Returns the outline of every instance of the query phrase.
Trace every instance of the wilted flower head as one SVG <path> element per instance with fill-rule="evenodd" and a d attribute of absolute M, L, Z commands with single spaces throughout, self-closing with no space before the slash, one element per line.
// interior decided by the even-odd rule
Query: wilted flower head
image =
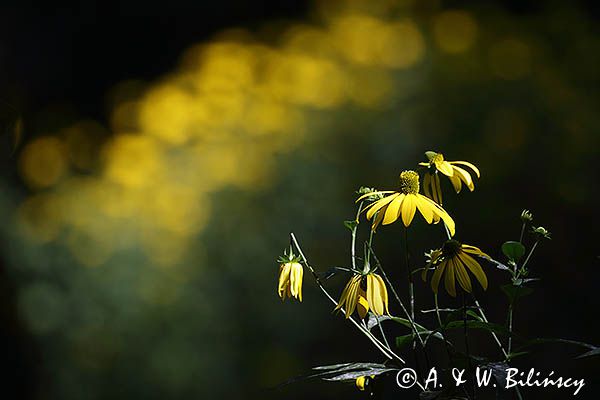
<path fill-rule="evenodd" d="M 480 173 L 476 166 L 466 161 L 446 161 L 442 153 L 438 153 L 428 150 L 425 154 L 429 162 L 422 162 L 418 164 L 429 168 L 424 176 L 424 189 L 425 195 L 432 199 L 438 204 L 442 204 L 442 195 L 440 181 L 438 171 L 448 177 L 457 193 L 461 191 L 463 182 L 468 187 L 470 191 L 474 191 L 474 184 L 470 172 L 456 165 L 462 165 L 468 167 L 476 174 L 479 179 Z"/>
<path fill-rule="evenodd" d="M 529 210 L 525 209 L 526 210 L 523 210 L 520 217 L 523 222 L 530 222 L 533 220 L 533 216 L 531 212 Z"/>
<path fill-rule="evenodd" d="M 278 294 L 284 301 L 286 297 L 291 298 L 293 297 L 302 302 L 303 267 L 299 262 L 299 259 L 290 251 L 289 255 L 285 254 L 277 260 L 280 262 L 280 268 L 278 288 Z"/>
<path fill-rule="evenodd" d="M 363 198 L 369 202 L 373 202 L 383 198 L 383 196 L 377 189 L 368 187 L 361 186 L 357 191 L 356 193 L 362 196 L 363 195 L 369 195 Z"/>
<path fill-rule="evenodd" d="M 435 270 L 432 277 L 431 284 L 432 289 L 437 295 L 439 283 L 443 274 L 445 277 L 445 287 L 447 292 L 452 296 L 456 296 L 456 287 L 455 282 L 458 281 L 459 285 L 467 292 L 472 292 L 471 280 L 467 271 L 468 270 L 474 275 L 484 290 L 487 289 L 488 283 L 487 278 L 480 265 L 472 255 L 489 258 L 487 254 L 483 253 L 479 248 L 461 243 L 455 240 L 450 240 L 445 242 L 441 249 L 432 250 L 429 254 L 428 267 L 433 266 Z M 426 267 L 422 274 L 423 280 L 426 280 L 428 270 Z"/>
<path fill-rule="evenodd" d="M 540 238 L 551 239 L 551 233 L 543 227 L 541 226 L 539 227 L 532 227 L 532 232 L 538 236 Z"/>
<path fill-rule="evenodd" d="M 392 191 L 380 191 L 375 193 L 387 196 L 371 204 L 366 208 L 367 212 L 366 216 L 369 220 L 373 218 L 372 228 L 374 231 L 381 222 L 384 225 L 391 224 L 401 217 L 405 227 L 410 225 L 417 209 L 428 224 L 437 223 L 441 219 L 443 220 L 452 235 L 454 235 L 455 229 L 455 224 L 453 220 L 443 208 L 430 199 L 420 194 L 419 176 L 415 171 L 407 170 L 400 173 L 400 189 L 398 192 Z M 372 194 L 365 194 L 356 201 L 359 201 Z"/>
<path fill-rule="evenodd" d="M 382 278 L 377 274 L 372 272 L 365 274 L 357 274 L 351 277 L 340 297 L 338 304 L 334 310 L 338 310 L 344 307 L 346 318 L 349 318 L 356 309 L 360 318 L 364 318 L 370 309 L 377 316 L 389 313 L 388 308 L 388 295 L 386 286 Z"/>

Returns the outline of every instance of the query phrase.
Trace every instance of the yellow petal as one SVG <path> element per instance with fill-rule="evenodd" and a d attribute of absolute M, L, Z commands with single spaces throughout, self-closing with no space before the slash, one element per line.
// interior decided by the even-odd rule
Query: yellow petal
<path fill-rule="evenodd" d="M 446 161 L 441 161 L 435 163 L 437 170 L 441 172 L 445 175 L 448 176 L 452 176 L 453 174 L 453 169 L 451 164 Z"/>
<path fill-rule="evenodd" d="M 416 206 L 415 199 L 418 195 L 419 196 L 425 197 L 421 195 L 410 194 L 406 194 L 404 201 L 403 200 L 401 209 L 402 219 L 405 227 L 408 227 L 412 221 L 416 210 Z"/>
<path fill-rule="evenodd" d="M 361 319 L 365 318 L 369 310 L 369 305 L 367 300 L 365 291 L 360 288 L 359 289 L 358 296 L 357 311 Z"/>
<path fill-rule="evenodd" d="M 426 201 L 430 205 L 434 215 L 434 221 L 437 222 L 441 218 L 449 229 L 451 236 L 454 236 L 455 232 L 455 224 L 453 220 L 442 207 L 426 197 L 421 195 L 419 195 L 422 200 Z"/>
<path fill-rule="evenodd" d="M 425 173 L 423 180 L 423 185 L 424 193 L 427 197 L 432 198 L 432 195 L 430 190 L 431 182 L 431 174 L 427 173 Z"/>
<path fill-rule="evenodd" d="M 369 305 L 371 309 L 375 315 L 383 315 L 383 306 L 379 291 L 373 274 L 367 274 L 367 298 Z"/>
<path fill-rule="evenodd" d="M 426 162 L 420 162 L 418 165 L 420 166 L 429 167 L 430 163 Z"/>
<path fill-rule="evenodd" d="M 487 278 L 480 265 L 477 261 L 467 254 L 463 252 L 458 252 L 458 256 L 460 259 L 469 269 L 472 272 L 485 291 L 487 289 L 488 283 Z"/>
<path fill-rule="evenodd" d="M 348 293 L 354 279 L 354 277 L 352 277 L 348 282 L 343 290 L 337 305 L 334 309 L 334 311 L 336 311 L 342 308 L 347 301 Z"/>
<path fill-rule="evenodd" d="M 472 291 L 472 287 L 470 278 L 466 270 L 464 265 L 458 260 L 454 260 L 454 266 L 456 273 L 457 280 L 460 285 L 466 292 L 471 293 Z"/>
<path fill-rule="evenodd" d="M 461 247 L 463 251 L 467 252 L 468 253 L 484 257 L 485 258 L 492 258 L 478 248 L 474 246 L 463 244 Z"/>
<path fill-rule="evenodd" d="M 433 216 L 434 214 L 431 207 L 428 202 L 424 201 L 422 198 L 417 196 L 416 198 L 415 196 L 415 202 L 418 209 L 428 224 L 431 224 L 433 221 Z"/>
<path fill-rule="evenodd" d="M 440 280 L 445 269 L 447 264 L 447 263 L 446 259 L 438 265 L 433 274 L 431 284 L 432 289 L 435 294 L 437 294 Z"/>
<path fill-rule="evenodd" d="M 368 220 L 370 220 L 376 212 L 387 205 L 399 195 L 398 193 L 391 195 L 377 201 L 369 206 L 366 216 Z"/>
<path fill-rule="evenodd" d="M 459 177 L 455 175 L 451 177 L 449 177 L 449 178 L 454 188 L 456 193 L 458 193 L 461 191 L 462 187 L 462 183 Z"/>
<path fill-rule="evenodd" d="M 474 171 L 478 178 L 480 178 L 480 172 L 478 168 L 474 165 L 471 163 L 464 161 L 453 161 L 448 163 L 453 164 L 457 164 L 466 166 L 470 168 Z"/>
<path fill-rule="evenodd" d="M 459 167 L 455 166 L 453 166 L 453 167 L 455 174 L 459 176 L 462 181 L 466 184 L 470 191 L 474 191 L 474 184 L 472 179 L 469 173 L 465 170 Z"/>
<path fill-rule="evenodd" d="M 385 211 L 385 215 L 382 224 L 387 225 L 392 223 L 396 221 L 399 215 L 399 211 L 400 207 L 403 202 L 405 195 L 400 193 L 392 202 L 391 201 Z"/>
<path fill-rule="evenodd" d="M 388 303 L 388 294 L 386 285 L 381 276 L 374 274 L 375 278 L 378 282 L 380 291 L 380 295 L 382 299 L 384 308 L 386 314 L 389 314 Z"/>
<path fill-rule="evenodd" d="M 439 174 L 435 174 L 433 178 L 433 183 L 432 181 L 434 197 L 434 201 L 439 204 L 442 204 L 442 194 L 441 185 L 440 181 Z"/>
<path fill-rule="evenodd" d="M 346 315 L 346 318 L 349 318 L 354 311 L 358 300 L 358 290 L 360 287 L 360 283 L 361 277 L 357 275 L 353 279 L 352 285 L 349 291 L 348 295 Z"/>
<path fill-rule="evenodd" d="M 454 297 L 456 296 L 455 279 L 455 267 L 452 259 L 449 259 L 445 274 L 445 287 L 447 291 L 450 295 Z"/>
<path fill-rule="evenodd" d="M 285 290 L 287 285 L 289 285 L 289 277 L 290 273 L 291 265 L 290 263 L 285 263 L 280 266 L 280 273 L 278 285 L 278 293 L 281 298 L 284 299 L 283 295 L 285 294 Z"/>

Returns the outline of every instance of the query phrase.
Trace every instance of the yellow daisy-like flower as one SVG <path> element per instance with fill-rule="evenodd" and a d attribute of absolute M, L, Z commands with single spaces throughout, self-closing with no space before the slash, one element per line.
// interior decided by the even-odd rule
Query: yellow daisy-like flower
<path fill-rule="evenodd" d="M 291 298 L 293 297 L 302 302 L 302 296 L 303 268 L 301 264 L 295 261 L 291 261 L 280 264 L 280 271 L 278 289 L 278 294 L 284 301 L 286 297 Z"/>
<path fill-rule="evenodd" d="M 371 227 L 374 231 L 381 222 L 384 225 L 391 224 L 401 217 L 405 227 L 408 227 L 413 219 L 417 209 L 428 224 L 437 223 L 441 218 L 448 228 L 452 236 L 455 234 L 455 224 L 453 220 L 444 209 L 429 198 L 423 195 L 419 194 L 420 187 L 418 174 L 413 170 L 403 171 L 400 175 L 400 191 L 381 191 L 361 196 L 357 201 L 363 200 L 366 196 L 377 194 L 389 194 L 379 200 L 372 203 L 366 208 L 367 212 L 366 215 L 369 220 L 375 216 Z"/>
<path fill-rule="evenodd" d="M 335 308 L 335 312 L 344 306 L 346 318 L 349 318 L 356 309 L 361 319 L 365 317 L 370 309 L 376 315 L 380 316 L 389 313 L 388 308 L 388 295 L 386 286 L 382 278 L 377 274 L 371 272 L 365 275 L 354 275 L 349 281 L 343 291 L 337 306 Z"/>
<path fill-rule="evenodd" d="M 442 195 L 439 175 L 438 171 L 448 177 L 457 193 L 461 191 L 463 182 L 468 187 L 470 191 L 474 191 L 474 183 L 470 172 L 457 165 L 466 166 L 474 172 L 479 179 L 480 173 L 476 166 L 466 161 L 445 161 L 443 154 L 431 151 L 427 151 L 425 154 L 429 161 L 419 163 L 420 166 L 428 167 L 428 171 L 424 174 L 424 191 L 426 195 L 437 203 L 442 205 Z"/>
<path fill-rule="evenodd" d="M 478 248 L 474 246 L 463 244 L 455 240 L 448 240 L 441 249 L 434 250 L 427 255 L 431 258 L 428 263 L 428 267 L 435 267 L 431 282 L 432 291 L 437 294 L 440 281 L 443 274 L 446 291 L 452 296 L 456 296 L 456 289 L 455 282 L 458 281 L 459 285 L 468 293 L 472 293 L 472 287 L 471 280 L 467 271 L 468 270 L 473 274 L 485 291 L 487 289 L 488 283 L 487 278 L 480 264 L 473 256 L 477 256 L 487 258 L 491 258 Z M 422 274 L 422 279 L 426 281 L 428 268 L 425 268 Z"/>

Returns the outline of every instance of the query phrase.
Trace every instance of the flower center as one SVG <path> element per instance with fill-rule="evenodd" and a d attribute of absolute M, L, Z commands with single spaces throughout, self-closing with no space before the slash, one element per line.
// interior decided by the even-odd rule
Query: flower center
<path fill-rule="evenodd" d="M 415 171 L 409 170 L 405 170 L 400 175 L 400 188 L 402 193 L 407 194 L 417 194 L 419 191 L 419 175 Z"/>
<path fill-rule="evenodd" d="M 445 258 L 451 258 L 457 255 L 461 248 L 461 243 L 455 240 L 450 240 L 445 242 L 442 248 L 442 253 Z"/>

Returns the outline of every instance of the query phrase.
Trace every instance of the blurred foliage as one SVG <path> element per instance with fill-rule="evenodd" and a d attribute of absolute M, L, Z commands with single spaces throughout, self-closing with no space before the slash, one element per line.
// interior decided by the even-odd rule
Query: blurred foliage
<path fill-rule="evenodd" d="M 6 181 L 0 193 L 5 257 L 10 278 L 17 284 L 17 312 L 39 346 L 42 366 L 35 398 L 86 399 L 115 398 L 180 398 L 190 396 L 220 398 L 324 398 L 354 393 L 354 387 L 312 385 L 279 389 L 271 388 L 315 365 L 338 359 L 359 336 L 342 336 L 343 318 L 332 317 L 324 300 L 306 283 L 304 307 L 277 302 L 275 257 L 287 246 L 287 234 L 294 229 L 313 263 L 324 268 L 346 263 L 347 231 L 340 222 L 352 216 L 354 192 L 362 183 L 392 189 L 401 169 L 426 150 L 438 150 L 455 159 L 468 159 L 480 166 L 483 174 L 479 193 L 465 195 L 460 205 L 449 202 L 462 237 L 479 237 L 481 247 L 499 248 L 498 239 L 514 233 L 506 218 L 528 207 L 552 223 L 554 254 L 542 265 L 549 278 L 547 293 L 559 286 L 564 295 L 578 296 L 597 262 L 592 241 L 573 239 L 580 222 L 591 220 L 589 237 L 597 237 L 597 175 L 592 167 L 598 159 L 599 121 L 598 63 L 600 40 L 594 22 L 569 3 L 553 3 L 537 15 L 514 17 L 489 4 L 451 9 L 435 1 L 377 1 L 318 2 L 309 21 L 269 24 L 255 31 L 232 29 L 187 49 L 176 69 L 152 83 L 132 80 L 118 84 L 110 93 L 110 123 L 48 116 L 18 151 L 16 163 L 27 193 Z M 472 207 L 478 207 L 478 218 L 465 219 Z M 364 342 L 364 358 L 373 354 Z M 485 227 L 499 226 L 497 236 Z M 567 276 L 573 286 L 563 288 Z M 583 297 L 576 304 L 591 305 Z M 382 256 L 397 262 L 395 254 Z M 578 266 L 577 276 L 567 270 Z"/>

